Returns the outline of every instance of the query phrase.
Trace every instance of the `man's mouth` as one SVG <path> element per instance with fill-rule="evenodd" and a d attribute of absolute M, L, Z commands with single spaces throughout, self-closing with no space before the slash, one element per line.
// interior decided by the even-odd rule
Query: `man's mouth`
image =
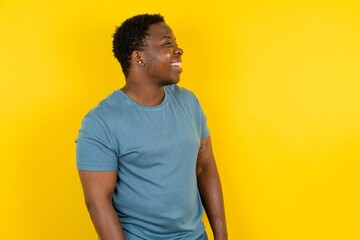
<path fill-rule="evenodd" d="M 171 62 L 170 65 L 173 69 L 179 73 L 181 73 L 183 69 L 181 67 L 182 63 L 180 62 Z"/>
<path fill-rule="evenodd" d="M 172 66 L 179 67 L 181 67 L 181 64 L 183 63 L 179 62 L 173 62 L 169 64 Z"/>

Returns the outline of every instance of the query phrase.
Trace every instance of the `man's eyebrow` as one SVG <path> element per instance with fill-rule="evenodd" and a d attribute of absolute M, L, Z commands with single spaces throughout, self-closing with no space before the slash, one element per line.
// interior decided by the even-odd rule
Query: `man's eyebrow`
<path fill-rule="evenodd" d="M 171 36 L 164 36 L 160 39 L 174 39 L 176 42 L 176 38 L 174 36 L 174 38 Z"/>

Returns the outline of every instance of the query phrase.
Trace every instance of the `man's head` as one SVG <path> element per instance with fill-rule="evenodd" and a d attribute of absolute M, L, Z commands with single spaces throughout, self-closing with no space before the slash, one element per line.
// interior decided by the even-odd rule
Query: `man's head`
<path fill-rule="evenodd" d="M 131 55 L 133 51 L 139 51 L 143 50 L 144 41 L 148 34 L 148 30 L 150 25 L 158 23 L 164 22 L 163 16 L 156 14 L 151 15 L 149 14 L 141 14 L 128 19 L 121 24 L 121 26 L 117 28 L 113 36 L 113 52 L 115 57 L 119 62 L 122 68 L 122 70 L 126 78 L 128 76 L 129 70 L 131 63 Z"/>

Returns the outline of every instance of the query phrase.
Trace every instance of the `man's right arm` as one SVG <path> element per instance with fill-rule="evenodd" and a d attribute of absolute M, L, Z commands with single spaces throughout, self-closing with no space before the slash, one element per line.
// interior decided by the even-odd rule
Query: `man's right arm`
<path fill-rule="evenodd" d="M 124 233 L 121 224 L 114 208 L 112 204 L 112 196 L 114 191 L 117 178 L 117 171 L 110 171 L 100 172 L 79 170 L 79 174 L 81 182 L 83 189 L 85 200 L 86 205 L 95 228 L 101 240 L 125 240 Z"/>

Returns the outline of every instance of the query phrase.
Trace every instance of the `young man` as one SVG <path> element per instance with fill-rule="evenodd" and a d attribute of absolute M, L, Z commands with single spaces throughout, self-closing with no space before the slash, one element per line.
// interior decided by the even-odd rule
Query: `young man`
<path fill-rule="evenodd" d="M 125 21 L 115 32 L 113 42 L 113 53 L 120 63 L 126 80 L 125 87 L 115 91 L 87 114 L 83 120 L 77 141 L 77 164 L 87 207 L 96 230 L 101 240 L 159 240 L 181 239 L 192 240 L 207 239 L 202 219 L 204 206 L 213 231 L 215 240 L 227 240 L 227 233 L 221 185 L 212 150 L 210 136 L 206 123 L 206 118 L 195 96 L 189 91 L 176 85 L 180 81 L 182 49 L 178 47 L 172 30 L 164 21 L 163 16 L 143 14 L 135 16 Z"/>

